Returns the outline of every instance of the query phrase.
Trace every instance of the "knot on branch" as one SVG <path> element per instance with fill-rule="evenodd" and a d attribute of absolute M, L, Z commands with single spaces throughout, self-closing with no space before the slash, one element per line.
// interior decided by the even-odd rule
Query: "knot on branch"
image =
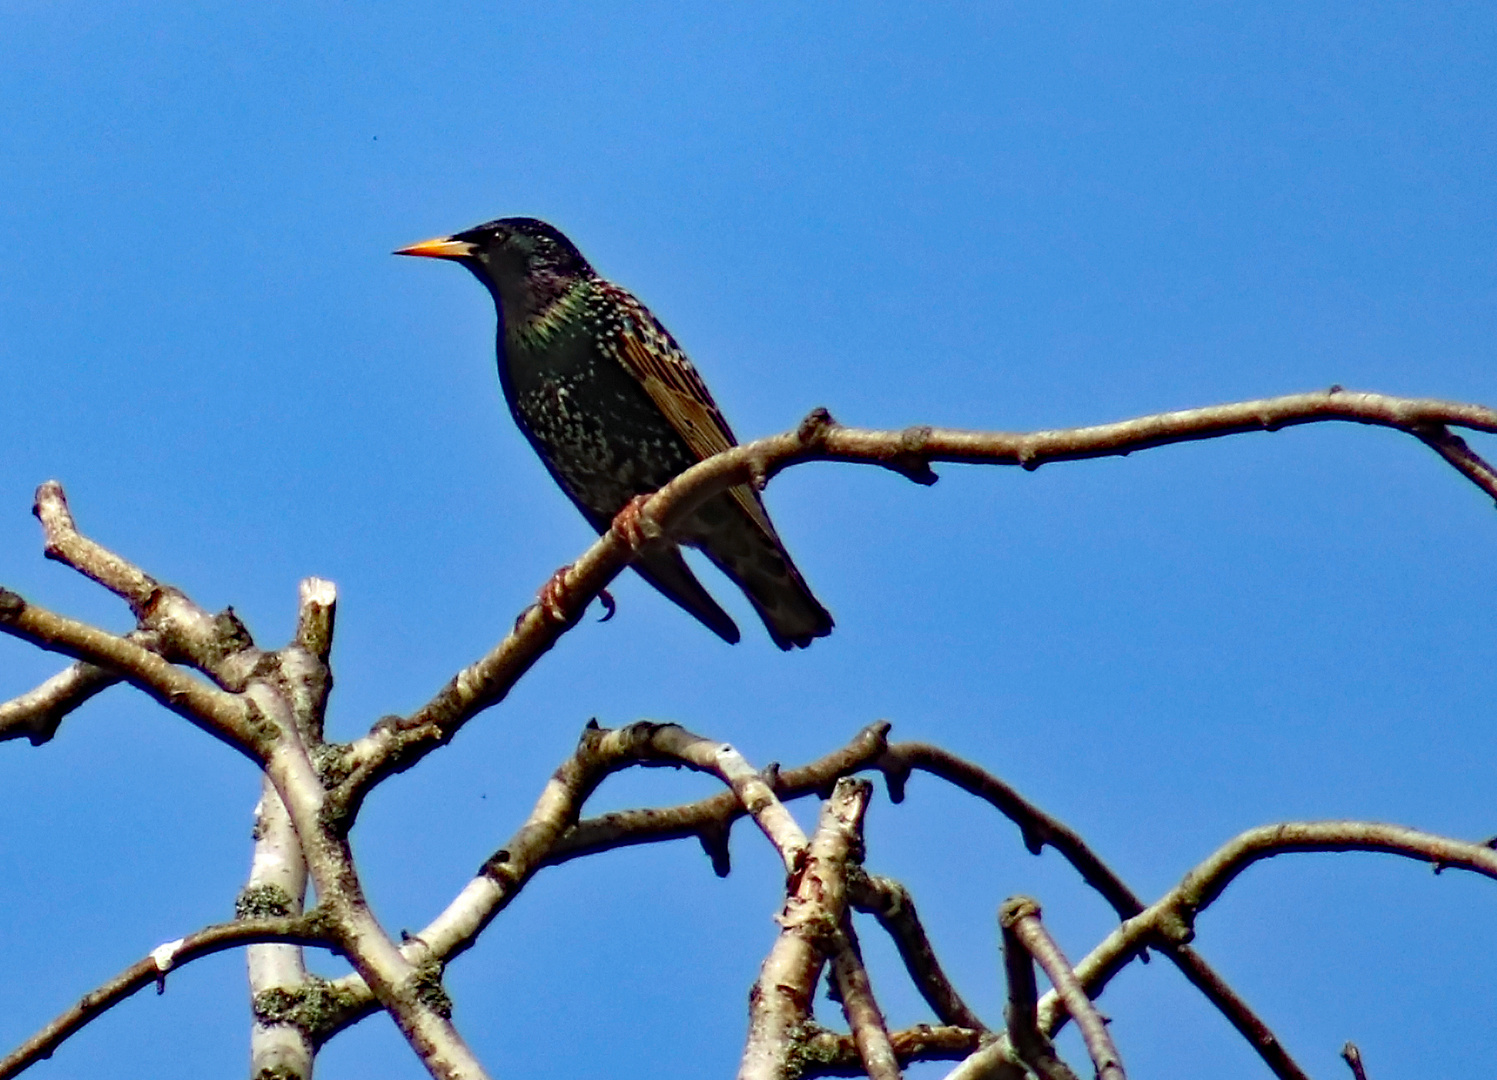
<path fill-rule="evenodd" d="M 0 620 L 9 622 L 19 618 L 24 612 L 27 606 L 26 602 L 20 595 L 0 586 Z"/>
<path fill-rule="evenodd" d="M 811 1019 L 794 1028 L 790 1034 L 791 1042 L 786 1062 L 786 1075 L 792 1077 L 825 1075 L 825 1070 L 845 1063 L 845 1050 L 841 1036 Z"/>
<path fill-rule="evenodd" d="M 939 478 L 929 464 L 928 449 L 932 428 L 928 425 L 906 427 L 900 434 L 898 450 L 888 460 L 889 467 L 913 482 L 925 486 L 934 485 Z"/>
<path fill-rule="evenodd" d="M 250 633 L 231 605 L 213 617 L 213 646 L 221 657 L 225 657 L 254 646 L 254 642 Z"/>
<path fill-rule="evenodd" d="M 245 887 L 235 899 L 235 919 L 240 920 L 291 916 L 294 912 L 294 900 L 285 889 L 276 884 L 263 884 Z"/>
<path fill-rule="evenodd" d="M 1021 839 L 1028 853 L 1034 856 L 1041 855 L 1046 844 L 1051 842 L 1053 832 L 1045 824 L 1028 821 L 1018 822 L 1021 835 Z"/>
<path fill-rule="evenodd" d="M 825 407 L 816 407 L 798 425 L 796 434 L 799 442 L 805 449 L 822 449 L 830 432 L 840 426 Z"/>
<path fill-rule="evenodd" d="M 1193 921 L 1194 915 L 1194 908 L 1162 911 L 1153 921 L 1153 931 L 1156 937 L 1175 946 L 1188 945 L 1195 937 Z"/>
<path fill-rule="evenodd" d="M 577 748 L 574 754 L 575 759 L 590 758 L 596 755 L 605 736 L 609 734 L 611 729 L 603 728 L 596 717 L 591 717 L 587 722 L 578 740 Z M 562 770 L 558 768 L 556 776 L 560 774 Z"/>
<path fill-rule="evenodd" d="M 521 876 L 510 864 L 512 853 L 506 848 L 501 848 L 482 864 L 480 874 L 493 882 L 506 894 L 512 885 L 519 881 Z"/>
<path fill-rule="evenodd" d="M 245 731 L 260 747 L 266 756 L 273 745 L 282 735 L 279 725 L 269 717 L 264 712 L 252 697 L 244 697 L 244 715 Z"/>
<path fill-rule="evenodd" d="M 643 758 L 654 758 L 662 755 L 654 753 L 653 740 L 662 731 L 672 729 L 681 730 L 678 724 L 642 720 L 629 724 L 618 733 L 631 755 Z M 681 763 L 671 756 L 669 763 L 678 766 Z"/>
<path fill-rule="evenodd" d="M 720 878 L 726 878 L 731 873 L 731 865 L 729 845 L 732 821 L 731 819 L 724 821 L 714 821 L 703 826 L 697 832 L 697 837 L 705 853 L 709 858 L 714 874 Z"/>
<path fill-rule="evenodd" d="M 907 782 L 913 770 L 912 764 L 903 756 L 886 751 L 874 764 L 883 775 L 891 803 L 901 804 L 905 799 Z"/>

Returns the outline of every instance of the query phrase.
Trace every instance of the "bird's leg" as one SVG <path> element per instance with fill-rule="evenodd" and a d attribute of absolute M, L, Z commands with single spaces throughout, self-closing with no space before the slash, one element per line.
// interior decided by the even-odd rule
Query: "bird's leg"
<path fill-rule="evenodd" d="M 635 496 L 616 515 L 613 522 L 613 528 L 620 537 L 633 551 L 638 552 L 660 541 L 665 535 L 657 523 L 643 515 L 643 508 L 652 496 L 647 494 Z"/>

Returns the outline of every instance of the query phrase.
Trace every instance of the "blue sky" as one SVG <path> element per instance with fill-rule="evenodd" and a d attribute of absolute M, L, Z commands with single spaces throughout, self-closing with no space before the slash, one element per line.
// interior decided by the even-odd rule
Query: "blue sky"
<path fill-rule="evenodd" d="M 291 634 L 297 579 L 319 573 L 341 587 L 331 732 L 349 738 L 384 713 L 409 711 L 493 643 L 546 578 L 590 537 L 505 416 L 494 372 L 490 300 L 457 268 L 389 257 L 391 248 L 509 213 L 545 217 L 655 310 L 692 356 L 742 438 L 786 429 L 817 404 L 851 424 L 1049 428 L 1332 385 L 1497 404 L 1495 20 L 1487 5 L 712 5 L 94 4 L 0 0 L 0 386 L 0 582 L 38 602 L 126 630 L 124 607 L 41 556 L 30 493 L 45 478 L 61 479 L 86 530 L 215 609 L 231 603 L 266 647 Z M 776 651 L 728 582 L 705 578 L 746 631 L 730 649 L 637 581 L 618 582 L 619 617 L 578 627 L 504 703 L 369 801 L 355 835 L 373 902 L 391 928 L 422 926 L 516 826 L 585 723 L 667 718 L 735 743 L 756 763 L 809 759 L 876 719 L 973 757 L 1082 831 L 1140 893 L 1153 897 L 1238 830 L 1291 817 L 1370 817 L 1476 839 L 1494 833 L 1493 507 L 1415 441 L 1380 430 L 1328 425 L 1024 472 L 948 466 L 934 490 L 853 466 L 802 466 L 777 479 L 766 496 L 781 532 L 839 627 L 804 654 Z M 79 995 L 159 943 L 229 914 L 246 871 L 257 779 L 245 762 L 129 690 L 114 689 L 73 716 L 49 746 L 0 745 L 0 918 L 14 947 L 0 986 L 0 1043 L 11 1046 Z M 544 873 L 448 974 L 459 1025 L 497 1075 L 696 1077 L 729 1073 L 741 1048 L 747 988 L 771 939 L 781 885 L 765 843 L 746 827 L 734 835 L 734 876 L 718 882 L 694 843 L 622 853 Z M 1376 856 L 1300 856 L 1250 870 L 1201 921 L 1199 944 L 1317 1077 L 1345 1074 L 1335 1052 L 1354 1038 L 1377 1079 L 1424 1074 L 1436 1038 L 1446 1073 L 1477 1075 L 1495 1053 L 1493 884 Z M 1073 959 L 1107 932 L 1111 914 L 1054 855 L 1028 857 L 1011 826 L 971 800 L 917 779 L 904 806 L 872 806 L 869 868 L 907 881 L 962 992 L 994 1023 L 1002 1007 L 993 912 L 1008 894 L 1032 893 Z M 208 960 L 116 1010 L 33 1072 L 38 1077 L 233 1075 L 246 1061 L 247 1010 L 238 955 Z M 1123 974 L 1102 1001 L 1134 1075 L 1263 1077 L 1256 1059 L 1166 963 Z M 320 1058 L 321 1077 L 423 1076 L 389 1023 L 375 1018 L 337 1040 Z M 655 772 L 610 780 L 594 808 L 676 801 L 712 790 L 703 778 Z M 891 1020 L 926 1018 L 872 930 L 863 934 Z M 0 696 L 26 690 L 58 661 L 0 640 Z"/>

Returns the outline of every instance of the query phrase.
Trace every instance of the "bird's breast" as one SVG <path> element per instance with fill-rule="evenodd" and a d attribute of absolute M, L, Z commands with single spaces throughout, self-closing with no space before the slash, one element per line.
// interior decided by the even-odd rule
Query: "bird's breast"
<path fill-rule="evenodd" d="M 606 347 L 582 334 L 557 334 L 539 351 L 512 340 L 505 342 L 501 362 L 505 367 L 503 383 L 516 421 L 568 494 L 592 515 L 609 518 L 634 496 L 656 490 L 697 460 L 636 380 L 607 354 Z"/>

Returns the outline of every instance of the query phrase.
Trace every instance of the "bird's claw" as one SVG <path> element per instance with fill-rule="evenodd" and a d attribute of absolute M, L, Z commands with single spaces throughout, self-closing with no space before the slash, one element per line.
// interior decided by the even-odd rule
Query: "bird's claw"
<path fill-rule="evenodd" d="M 539 590 L 536 603 L 519 615 L 515 622 L 515 631 L 519 629 L 531 609 L 539 609 L 542 615 L 550 621 L 566 624 L 572 621 L 566 610 L 570 599 L 570 592 L 565 579 L 573 565 L 569 564 L 557 570 Z M 599 622 L 608 622 L 617 612 L 617 603 L 607 589 L 599 591 L 598 598 L 606 611 Z"/>
<path fill-rule="evenodd" d="M 622 540 L 633 550 L 637 552 L 660 540 L 664 535 L 659 525 L 652 519 L 645 516 L 642 512 L 651 495 L 638 495 L 631 499 L 619 512 L 615 517 L 613 527 Z"/>
<path fill-rule="evenodd" d="M 537 606 L 545 617 L 551 621 L 564 624 L 571 621 L 566 611 L 567 603 L 570 598 L 565 576 L 572 570 L 571 564 L 567 564 L 556 571 L 541 588 L 537 597 Z"/>

